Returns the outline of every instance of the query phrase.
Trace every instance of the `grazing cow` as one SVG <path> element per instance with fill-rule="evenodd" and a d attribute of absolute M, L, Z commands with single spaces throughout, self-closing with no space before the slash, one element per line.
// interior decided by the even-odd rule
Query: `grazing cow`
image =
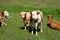
<path fill-rule="evenodd" d="M 51 28 L 58 30 L 60 30 L 60 22 L 54 21 L 51 15 L 49 15 L 48 18 L 48 24 L 47 25 Z"/>
<path fill-rule="evenodd" d="M 26 31 L 26 27 L 29 26 L 31 20 L 31 16 L 30 12 L 21 12 L 20 15 L 24 22 L 25 29 Z"/>
<path fill-rule="evenodd" d="M 32 33 L 33 35 L 33 28 L 35 28 L 36 32 L 36 36 L 37 34 L 37 28 L 39 23 L 40 25 L 40 32 L 42 32 L 42 26 L 43 14 L 42 12 L 38 10 L 39 11 L 32 11 L 32 22 L 33 22 L 32 26 L 33 24 Z"/>
<path fill-rule="evenodd" d="M 6 18 L 8 19 L 9 17 L 9 13 L 6 11 L 0 11 L 0 26 L 3 26 L 3 24 L 6 25 L 8 24 L 3 23 L 3 19 Z"/>

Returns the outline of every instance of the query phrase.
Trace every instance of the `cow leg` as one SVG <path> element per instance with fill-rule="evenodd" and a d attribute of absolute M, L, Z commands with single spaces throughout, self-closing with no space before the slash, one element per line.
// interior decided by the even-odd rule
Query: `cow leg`
<path fill-rule="evenodd" d="M 1 18 L 1 26 L 3 26 L 3 22 Z"/>
<path fill-rule="evenodd" d="M 2 21 L 2 19 L 0 19 L 0 26 L 3 26 Z"/>
<path fill-rule="evenodd" d="M 42 21 L 40 24 L 40 32 L 42 32 Z"/>
<path fill-rule="evenodd" d="M 6 23 L 2 22 L 2 26 L 4 25 L 8 25 Z"/>
<path fill-rule="evenodd" d="M 35 23 L 36 34 L 37 36 L 37 31 L 38 23 Z"/>
<path fill-rule="evenodd" d="M 32 27 L 32 36 L 34 32 L 34 26 L 32 25 L 31 29 Z"/>
<path fill-rule="evenodd" d="M 2 21 L 4 21 L 4 19 L 3 19 L 0 21 L 2 22 L 2 26 L 4 25 L 8 25 Z"/>
<path fill-rule="evenodd" d="M 25 29 L 26 31 L 26 27 L 25 25 Z"/>
<path fill-rule="evenodd" d="M 2 20 L 0 16 L 0 26 L 2 26 Z"/>
<path fill-rule="evenodd" d="M 3 23 L 0 25 L 3 26 Z"/>
<path fill-rule="evenodd" d="M 33 34 L 33 28 L 32 30 L 32 36 Z"/>
<path fill-rule="evenodd" d="M 6 23 L 2 23 L 4 25 L 8 25 Z"/>
<path fill-rule="evenodd" d="M 1 26 L 6 25 L 8 24 L 2 22 Z"/>
<path fill-rule="evenodd" d="M 26 29 L 26 23 L 25 25 L 25 31 Z"/>
<path fill-rule="evenodd" d="M 32 28 L 32 34 L 33 36 L 33 31 L 34 27 L 33 24 L 31 28 Z"/>
<path fill-rule="evenodd" d="M 34 26 L 34 22 L 31 23 L 32 28 L 31 26 L 32 30 L 32 34 L 33 36 Z"/>
<path fill-rule="evenodd" d="M 28 21 L 27 26 L 29 26 L 30 22 L 31 21 Z"/>
<path fill-rule="evenodd" d="M 25 30 L 26 30 L 27 22 L 28 21 L 24 21 Z"/>

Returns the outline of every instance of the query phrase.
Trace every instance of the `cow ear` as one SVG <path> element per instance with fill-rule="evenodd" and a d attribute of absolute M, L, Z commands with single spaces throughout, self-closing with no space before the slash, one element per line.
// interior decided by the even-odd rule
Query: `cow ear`
<path fill-rule="evenodd" d="M 40 12 L 37 12 L 37 16 L 39 13 Z"/>

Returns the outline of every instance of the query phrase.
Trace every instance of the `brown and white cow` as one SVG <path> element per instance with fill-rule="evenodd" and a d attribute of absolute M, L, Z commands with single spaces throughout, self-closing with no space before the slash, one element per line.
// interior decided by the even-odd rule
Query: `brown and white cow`
<path fill-rule="evenodd" d="M 36 36 L 37 34 L 37 28 L 39 23 L 40 25 L 40 32 L 42 32 L 42 26 L 43 14 L 42 12 L 38 10 L 39 11 L 32 11 L 32 19 L 33 23 L 32 24 L 36 31 Z M 33 33 L 33 27 L 32 29 L 32 35 Z"/>
<path fill-rule="evenodd" d="M 4 18 L 8 18 L 7 19 L 9 18 L 9 13 L 6 11 L 0 11 L 0 26 L 6 25 L 8 25 L 3 22 Z"/>
<path fill-rule="evenodd" d="M 29 26 L 31 20 L 31 16 L 30 12 L 21 12 L 20 15 L 23 20 L 25 28 L 26 31 L 26 27 Z"/>

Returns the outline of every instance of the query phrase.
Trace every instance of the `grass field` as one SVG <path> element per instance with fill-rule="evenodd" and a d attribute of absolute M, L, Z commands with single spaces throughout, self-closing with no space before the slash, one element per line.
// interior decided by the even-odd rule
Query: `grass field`
<path fill-rule="evenodd" d="M 34 0 L 30 0 L 28 1 L 28 0 L 19 0 L 18 2 L 17 0 L 13 1 L 12 0 L 7 0 L 7 1 L 3 0 L 0 1 L 0 10 L 8 10 L 9 13 L 11 17 L 10 19 L 5 19 L 5 21 L 4 22 L 8 24 L 7 26 L 2 26 L 2 27 L 0 27 L 0 40 L 29 40 L 30 38 L 31 40 L 60 40 L 60 31 L 49 28 L 47 25 L 47 17 L 48 15 L 52 15 L 54 20 L 56 20 L 60 22 L 60 5 L 59 5 L 60 4 L 59 2 L 60 2 L 60 0 L 58 0 L 56 1 L 56 0 L 50 0 L 49 2 L 48 0 L 44 1 L 44 0 L 41 1 L 44 2 L 44 3 L 41 3 L 41 7 L 40 6 L 37 6 L 35 5 L 35 2 L 38 2 L 38 4 L 40 4 L 40 2 L 39 2 L 37 0 L 35 1 Z M 19 16 L 19 14 L 21 11 L 30 11 L 30 12 L 35 10 L 41 10 L 43 13 L 44 14 L 44 17 L 43 17 L 43 28 L 42 28 L 43 30 L 42 34 L 41 32 L 38 32 L 38 36 L 35 35 L 33 35 L 31 33 L 26 30 L 26 31 L 23 29 L 20 28 L 23 27 L 24 24 L 23 24 L 23 22 L 20 16 Z M 48 5 L 46 5 L 47 2 L 48 1 L 49 4 L 50 2 L 53 3 L 53 5 L 50 4 Z M 34 1 L 34 2 L 30 3 L 31 1 Z M 45 6 L 43 6 L 45 2 Z M 21 5 L 20 2 L 21 2 Z M 2 2 L 4 2 L 2 3 Z M 10 3 L 10 2 L 12 2 Z M 55 3 L 57 3 L 55 4 Z M 23 4 L 25 4 L 23 5 Z M 34 4 L 32 5 L 32 4 Z M 37 7 L 39 7 L 37 8 Z M 18 5 L 17 5 L 18 4 Z M 19 4 L 20 4 L 20 5 Z M 47 7 L 46 7 L 47 6 Z"/>

